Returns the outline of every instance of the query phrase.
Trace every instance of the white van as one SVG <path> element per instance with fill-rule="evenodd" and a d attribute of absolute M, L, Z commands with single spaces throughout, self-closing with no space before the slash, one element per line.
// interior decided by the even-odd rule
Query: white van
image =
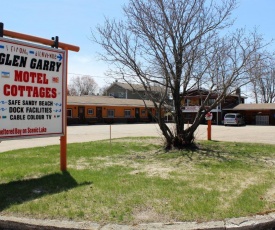
<path fill-rule="evenodd" d="M 224 123 L 225 127 L 227 125 L 245 125 L 245 122 L 243 116 L 239 113 L 227 113 L 224 117 Z"/>

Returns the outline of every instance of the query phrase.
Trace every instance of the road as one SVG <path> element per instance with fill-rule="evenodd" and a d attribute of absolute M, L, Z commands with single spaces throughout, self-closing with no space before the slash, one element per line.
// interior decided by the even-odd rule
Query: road
<path fill-rule="evenodd" d="M 69 143 L 84 142 L 107 139 L 124 137 L 147 136 L 151 136 L 162 137 L 161 132 L 157 124 L 153 123 L 148 124 L 124 124 L 102 125 L 98 125 L 68 126 L 67 131 L 67 142 Z M 212 125 L 212 140 L 222 141 L 245 142 L 275 144 L 275 126 L 243 126 L 239 127 L 227 126 L 220 126 Z M 56 145 L 60 143 L 59 141 L 60 137 L 45 137 L 43 138 L 23 139 L 2 141 L 0 144 L 0 152 L 16 149 L 50 145 Z M 207 140 L 207 125 L 200 125 L 195 133 L 196 140 Z"/>

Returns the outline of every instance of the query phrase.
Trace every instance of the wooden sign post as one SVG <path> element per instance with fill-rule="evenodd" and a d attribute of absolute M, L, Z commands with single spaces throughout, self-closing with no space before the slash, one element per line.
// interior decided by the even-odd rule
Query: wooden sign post
<path fill-rule="evenodd" d="M 0 120 L 0 140 L 54 136 L 60 136 L 60 167 L 61 171 L 67 171 L 67 85 L 68 63 L 68 50 L 78 52 L 80 47 L 60 42 L 57 36 L 50 39 L 46 39 L 6 30 L 4 30 L 4 24 L 0 22 L 0 88 L 1 97 Z M 27 43 L 20 40 L 31 42 Z"/>

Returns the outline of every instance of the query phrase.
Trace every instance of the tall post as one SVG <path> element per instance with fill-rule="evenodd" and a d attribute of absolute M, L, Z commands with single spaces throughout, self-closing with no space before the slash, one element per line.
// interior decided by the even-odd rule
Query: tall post
<path fill-rule="evenodd" d="M 212 120 L 211 122 L 213 115 L 211 112 L 209 112 L 205 115 L 205 119 L 207 120 L 208 127 L 207 125 L 207 139 L 210 140 L 211 140 L 211 128 Z"/>
<path fill-rule="evenodd" d="M 216 110 L 217 108 L 216 115 L 216 125 L 220 124 L 219 123 L 219 107 L 217 104 Z"/>
<path fill-rule="evenodd" d="M 64 128 L 64 136 L 61 136 L 60 139 L 60 170 L 64 172 L 65 171 L 67 170 L 67 89 L 68 71 L 68 50 L 69 49 L 65 48 L 66 54 L 66 84 L 65 89 L 66 91 L 65 96 L 65 100 L 64 123 L 65 121 Z"/>
<path fill-rule="evenodd" d="M 207 134 L 208 132 L 208 140 L 211 140 L 211 125 L 212 121 L 210 120 L 207 121 L 208 125 L 207 132 L 208 130 Z"/>
<path fill-rule="evenodd" d="M 4 35 L 4 25 L 1 21 L 0 23 L 0 37 L 3 37 Z"/>

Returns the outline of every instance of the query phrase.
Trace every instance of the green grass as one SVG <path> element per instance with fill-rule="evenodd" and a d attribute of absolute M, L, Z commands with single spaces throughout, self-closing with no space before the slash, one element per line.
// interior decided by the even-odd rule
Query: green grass
<path fill-rule="evenodd" d="M 107 141 L 100 141 L 84 143 L 68 144 L 68 171 L 63 173 L 59 172 L 59 146 L 52 146 L 17 150 L 0 153 L 0 214 L 38 218 L 66 219 L 73 220 L 87 220 L 100 223 L 117 223 L 134 224 L 144 222 L 197 221 L 219 220 L 227 218 L 244 216 L 267 212 L 275 209 L 275 173 L 275 146 L 273 145 L 204 141 L 197 143 L 198 148 L 190 150 L 165 152 L 162 148 L 159 138 L 145 138 L 113 139 L 111 144 Z"/>

